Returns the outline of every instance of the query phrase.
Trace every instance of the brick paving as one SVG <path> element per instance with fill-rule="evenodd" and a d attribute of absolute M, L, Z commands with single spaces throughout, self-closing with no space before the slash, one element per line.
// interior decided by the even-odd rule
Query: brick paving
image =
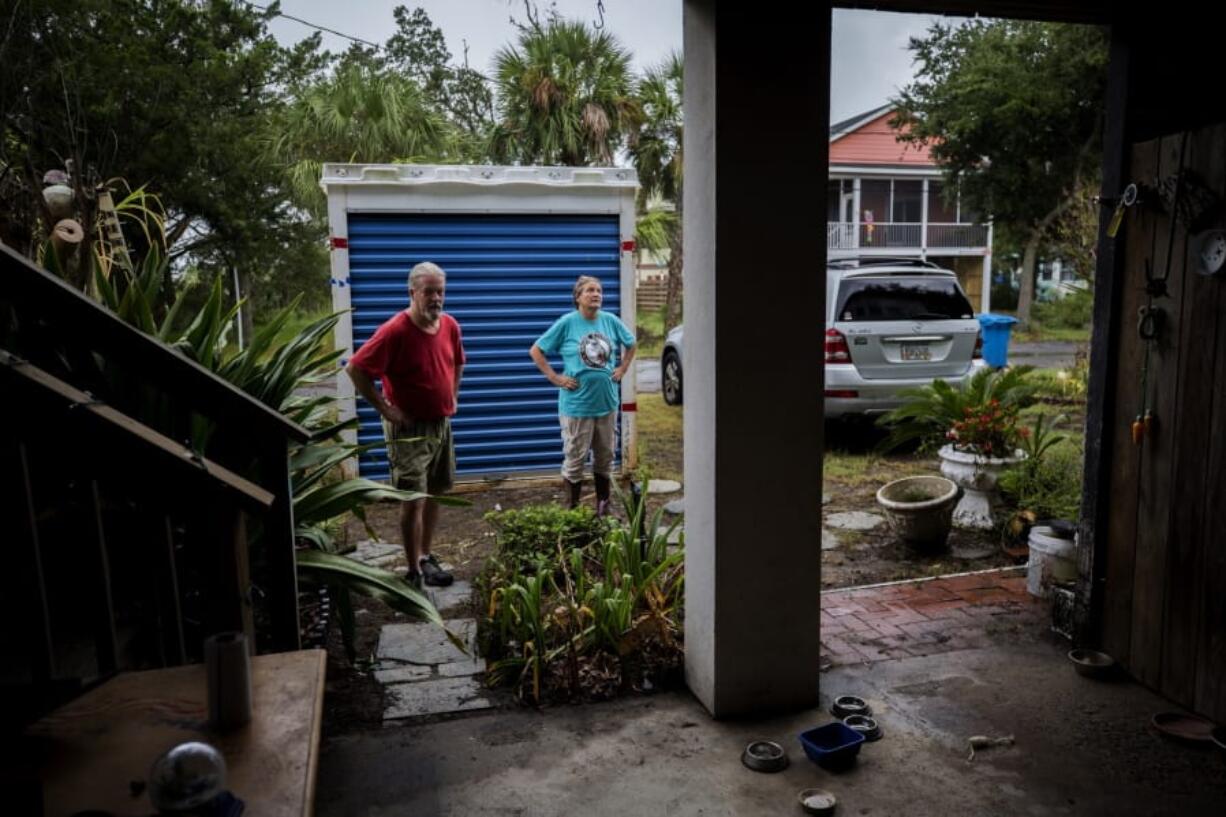
<path fill-rule="evenodd" d="M 1022 567 L 841 590 L 822 592 L 821 631 L 823 665 L 833 666 L 866 663 L 903 657 L 915 657 L 987 646 L 1002 627 L 1035 625 L 1046 615 L 1046 607 L 1026 591 L 1026 568 Z"/>

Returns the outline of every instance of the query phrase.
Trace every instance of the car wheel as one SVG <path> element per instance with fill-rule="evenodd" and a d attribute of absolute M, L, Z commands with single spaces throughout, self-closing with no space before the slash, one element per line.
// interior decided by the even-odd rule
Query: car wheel
<path fill-rule="evenodd" d="M 675 352 L 670 351 L 665 353 L 662 362 L 662 390 L 664 402 L 669 405 L 680 405 L 682 401 L 682 376 L 681 361 Z"/>

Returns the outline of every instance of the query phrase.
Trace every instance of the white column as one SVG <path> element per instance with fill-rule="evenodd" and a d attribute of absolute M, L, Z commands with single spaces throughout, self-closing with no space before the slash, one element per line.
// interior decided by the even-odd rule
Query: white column
<path fill-rule="evenodd" d="M 921 259 L 926 260 L 927 256 L 928 238 L 927 230 L 928 228 L 928 219 L 929 179 L 922 179 L 921 204 Z"/>
<path fill-rule="evenodd" d="M 686 674 L 691 690 L 718 717 L 810 707 L 817 703 L 819 676 L 820 568 L 824 274 L 826 243 L 812 225 L 822 219 L 827 161 L 829 7 L 795 6 L 785 27 L 756 7 L 713 0 L 686 0 L 684 8 L 686 97 L 684 234 L 686 307 L 684 433 L 686 492 Z"/>
<path fill-rule="evenodd" d="M 981 294 L 981 311 L 985 313 L 990 312 L 992 256 L 993 248 L 993 225 L 990 221 L 987 226 L 987 245 L 983 260 L 983 290 Z"/>
<path fill-rule="evenodd" d="M 852 248 L 859 248 L 860 242 L 861 196 L 861 178 L 857 177 L 853 179 L 853 208 L 854 212 L 853 227 L 853 235 L 851 245 Z"/>
<path fill-rule="evenodd" d="M 334 331 L 335 347 L 344 351 L 339 361 L 339 365 L 342 369 L 353 355 L 353 323 L 351 307 L 350 267 L 349 263 L 347 209 L 348 199 L 346 186 L 327 186 L 332 305 L 333 311 L 341 313 Z M 337 373 L 338 421 L 345 421 L 356 417 L 356 394 L 352 381 L 342 372 Z M 356 456 L 343 463 L 343 469 L 347 476 L 356 477 L 358 473 L 358 459 Z M 342 432 L 342 439 L 349 444 L 357 444 L 357 432 L 354 428 Z M 331 239 L 342 239 L 344 246 L 339 248 Z"/>

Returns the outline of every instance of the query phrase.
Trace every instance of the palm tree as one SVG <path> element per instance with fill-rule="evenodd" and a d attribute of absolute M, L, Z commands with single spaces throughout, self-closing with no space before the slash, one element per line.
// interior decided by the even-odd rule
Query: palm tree
<path fill-rule="evenodd" d="M 274 158 L 285 166 L 288 186 L 299 204 L 318 214 L 326 205 L 319 184 L 323 162 L 446 161 L 454 145 L 454 131 L 444 116 L 430 106 L 417 82 L 399 73 L 351 62 L 320 82 L 303 88 L 274 124 L 276 136 L 270 145 Z"/>
<path fill-rule="evenodd" d="M 683 259 L 682 250 L 682 171 L 683 117 L 682 112 L 683 58 L 675 52 L 660 65 L 647 71 L 637 87 L 642 114 L 637 128 L 629 137 L 629 153 L 636 167 L 640 184 L 639 208 L 644 222 L 657 231 L 662 228 L 669 255 L 669 279 L 665 315 L 665 332 L 679 323 Z M 654 249 L 653 244 L 659 243 L 659 236 L 647 235 L 648 241 L 641 242 L 646 249 Z M 656 216 L 662 199 L 664 209 L 672 206 L 671 218 Z"/>
<path fill-rule="evenodd" d="M 503 47 L 495 56 L 498 117 L 490 142 L 490 154 L 493 161 L 529 164 L 612 165 L 615 153 L 638 121 L 639 111 L 629 67 L 630 55 L 611 34 L 593 31 L 587 24 L 553 18 L 522 30 L 517 46 Z"/>

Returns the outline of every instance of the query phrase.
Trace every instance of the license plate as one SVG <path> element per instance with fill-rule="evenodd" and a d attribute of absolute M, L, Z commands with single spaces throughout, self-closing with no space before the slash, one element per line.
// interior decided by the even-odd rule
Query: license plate
<path fill-rule="evenodd" d="M 906 361 L 927 361 L 931 359 L 930 347 L 926 344 L 915 344 L 903 343 L 901 346 L 901 360 Z"/>

